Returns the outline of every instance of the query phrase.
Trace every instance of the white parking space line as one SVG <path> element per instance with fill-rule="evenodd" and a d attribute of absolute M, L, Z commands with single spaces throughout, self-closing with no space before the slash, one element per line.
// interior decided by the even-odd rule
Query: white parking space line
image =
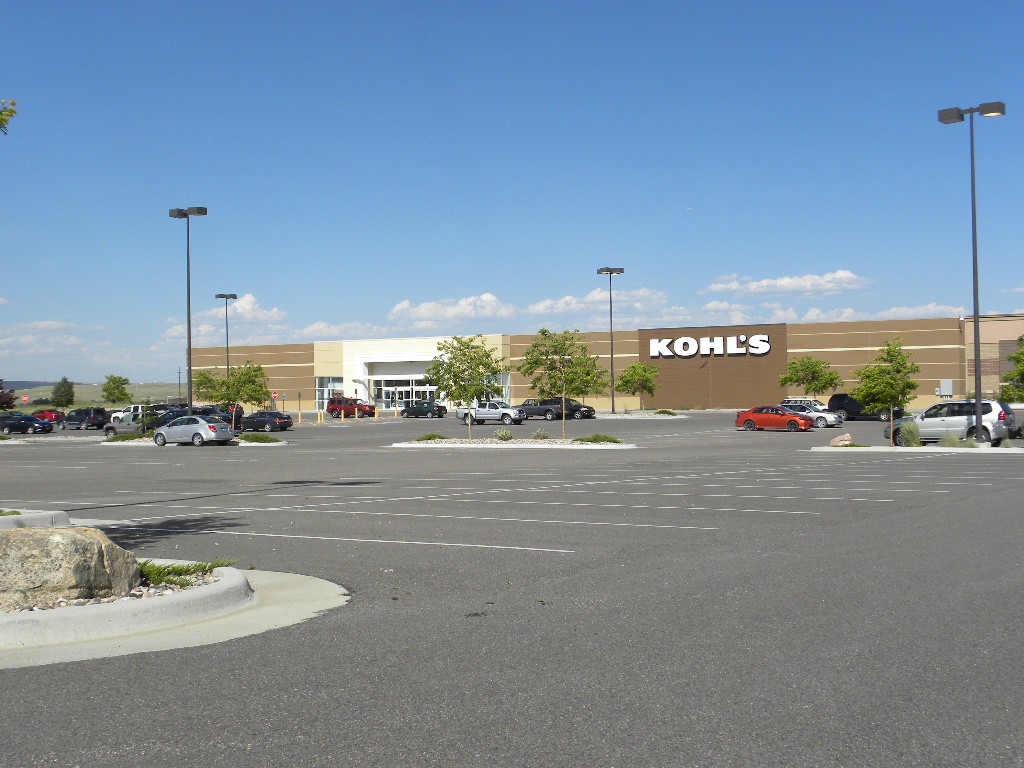
<path fill-rule="evenodd" d="M 697 530 L 719 530 L 719 528 L 702 526 L 662 524 L 612 522 L 579 521 L 556 519 L 518 518 L 424 513 L 401 513 L 373 512 L 346 510 L 326 510 L 330 512 L 336 512 L 342 514 L 374 516 L 424 518 L 438 519 L 467 520 L 494 522 L 535 523 L 557 525 L 569 525 L 609 527 L 655 528 L 664 529 Z"/>
<path fill-rule="evenodd" d="M 178 530 L 162 528 L 147 528 L 139 526 L 131 526 L 131 529 L 142 531 L 158 531 L 164 533 L 173 532 L 193 534 L 226 535 L 285 539 L 331 541 L 388 545 L 388 544 L 401 545 L 426 546 L 502 550 L 525 551 L 564 554 L 573 554 L 574 550 L 540 548 L 503 545 L 492 545 L 461 543 L 374 539 L 364 539 L 341 537 L 265 533 L 255 532 L 221 531 L 214 530 L 202 531 L 184 529 Z"/>

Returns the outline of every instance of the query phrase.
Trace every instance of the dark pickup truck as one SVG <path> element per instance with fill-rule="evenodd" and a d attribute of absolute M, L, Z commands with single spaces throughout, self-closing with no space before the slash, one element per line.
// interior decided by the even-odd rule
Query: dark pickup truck
<path fill-rule="evenodd" d="M 558 400 L 539 400 L 535 398 L 530 398 L 525 400 L 521 405 L 516 406 L 524 411 L 527 418 L 538 417 L 551 421 L 562 418 L 562 407 Z"/>
<path fill-rule="evenodd" d="M 516 407 L 523 409 L 527 413 L 527 417 L 534 416 L 542 417 L 549 421 L 563 418 L 563 410 L 566 410 L 566 418 L 579 419 L 595 418 L 596 412 L 594 408 L 584 405 L 578 401 L 570 398 L 559 398 L 535 399 L 530 398 L 524 401 L 522 405 Z"/>

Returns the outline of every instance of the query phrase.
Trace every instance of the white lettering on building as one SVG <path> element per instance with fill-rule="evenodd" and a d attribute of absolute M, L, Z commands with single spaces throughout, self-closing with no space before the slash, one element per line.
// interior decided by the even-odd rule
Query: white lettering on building
<path fill-rule="evenodd" d="M 771 347 L 768 334 L 756 334 L 751 336 L 742 335 L 725 337 L 703 337 L 699 339 L 684 336 L 674 339 L 650 339 L 650 358 L 691 358 L 699 354 L 703 356 L 737 356 L 748 355 L 761 356 L 769 354 Z"/>

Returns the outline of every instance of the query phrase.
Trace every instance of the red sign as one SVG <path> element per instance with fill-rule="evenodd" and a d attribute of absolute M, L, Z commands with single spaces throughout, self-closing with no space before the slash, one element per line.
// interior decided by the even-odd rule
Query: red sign
<path fill-rule="evenodd" d="M 27 403 L 29 399 L 30 398 L 26 395 L 22 396 L 22 401 L 23 403 Z"/>
<path fill-rule="evenodd" d="M 273 399 L 277 399 L 278 397 L 278 392 L 274 391 L 271 396 L 272 396 Z"/>

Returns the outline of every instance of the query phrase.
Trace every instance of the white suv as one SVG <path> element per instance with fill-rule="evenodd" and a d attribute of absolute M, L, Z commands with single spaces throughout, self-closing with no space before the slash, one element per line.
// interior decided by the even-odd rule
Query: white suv
<path fill-rule="evenodd" d="M 893 422 L 893 442 L 897 445 L 904 445 L 901 426 L 912 421 L 918 426 L 922 443 L 939 441 L 945 436 L 951 434 L 962 440 L 975 437 L 976 404 L 973 399 L 949 400 L 933 405 L 917 416 L 897 419 Z M 1016 430 L 1014 412 L 1009 406 L 994 400 L 982 400 L 982 428 L 976 439 L 998 446 L 1003 439 L 1011 437 Z M 884 428 L 884 437 L 889 438 L 889 425 Z"/>

